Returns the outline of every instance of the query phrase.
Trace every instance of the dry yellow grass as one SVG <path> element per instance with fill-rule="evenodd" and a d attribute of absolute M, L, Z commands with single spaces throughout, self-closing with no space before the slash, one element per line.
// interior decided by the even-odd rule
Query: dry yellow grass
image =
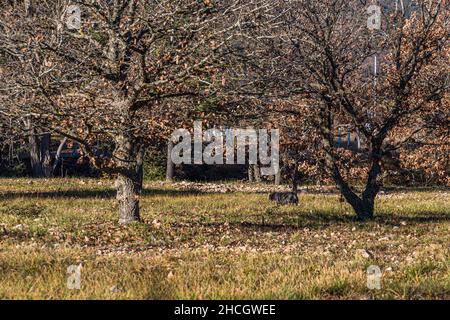
<path fill-rule="evenodd" d="M 189 188 L 180 191 L 180 186 L 155 183 L 147 185 L 142 200 L 142 215 L 145 223 L 122 226 L 116 224 L 116 208 L 111 181 L 83 179 L 30 180 L 26 179 L 1 179 L 0 184 L 0 298 L 96 299 L 350 299 L 393 298 L 400 299 L 450 299 L 450 214 L 449 191 L 435 190 L 396 191 L 380 196 L 377 203 L 377 219 L 366 224 L 355 221 L 349 207 L 339 202 L 338 195 L 314 193 L 301 195 L 299 207 L 277 207 L 267 201 L 267 194 L 254 192 L 215 193 L 215 188 L 207 188 L 210 192 Z M 383 272 L 381 290 L 369 290 L 366 285 L 366 270 L 369 265 L 378 265 Z M 81 264 L 81 290 L 68 290 L 67 285 L 67 266 Z M 366 250 L 371 257 L 363 257 Z"/>

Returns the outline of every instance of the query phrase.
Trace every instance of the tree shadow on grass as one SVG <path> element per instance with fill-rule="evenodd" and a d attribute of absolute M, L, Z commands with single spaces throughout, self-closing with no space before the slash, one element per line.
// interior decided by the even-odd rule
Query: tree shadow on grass
<path fill-rule="evenodd" d="M 0 193 L 0 200 L 16 199 L 21 198 L 40 198 L 44 199 L 61 198 L 78 198 L 82 199 L 91 198 L 115 198 L 117 192 L 113 189 L 101 189 L 97 190 L 87 189 L 73 190 L 70 189 L 66 190 L 42 191 L 3 192 Z M 141 192 L 143 196 L 171 196 L 176 197 L 180 196 L 201 195 L 209 195 L 212 193 L 207 193 L 195 190 L 177 190 L 155 189 L 145 189 Z"/>
<path fill-rule="evenodd" d="M 229 222 L 230 225 L 250 231 L 294 231 L 305 228 L 314 229 L 321 229 L 337 225 L 342 226 L 353 226 L 357 225 L 361 227 L 366 227 L 370 228 L 375 225 L 381 225 L 394 227 L 404 225 L 409 226 L 429 224 L 434 224 L 444 222 L 450 222 L 450 213 L 442 211 L 430 213 L 425 211 L 409 215 L 397 215 L 381 214 L 368 221 L 361 221 L 356 216 L 332 214 L 324 212 L 301 213 L 297 215 L 286 215 L 275 217 L 271 217 L 260 215 L 254 215 L 252 221 L 240 221 Z"/>
<path fill-rule="evenodd" d="M 353 215 L 317 211 L 308 213 L 304 212 L 276 215 L 278 214 L 262 214 L 250 216 L 243 216 L 241 221 L 234 221 L 229 223 L 238 227 L 251 230 L 295 230 L 305 228 L 325 228 L 334 225 L 353 225 L 358 224 L 369 227 L 375 224 L 390 226 L 437 223 L 450 221 L 450 212 L 441 211 L 435 212 L 420 211 L 415 213 L 407 214 L 390 214 L 382 212 L 375 215 L 374 219 L 364 223 L 360 221 Z M 54 199 L 73 198 L 87 199 L 85 198 L 111 199 L 115 198 L 116 191 L 111 188 L 106 188 L 97 190 L 87 189 L 81 189 L 77 190 L 73 189 L 48 191 L 41 192 L 37 191 L 6 192 L 0 193 L 0 200 L 19 199 L 27 198 L 34 199 Z M 149 188 L 145 188 L 142 193 L 145 197 L 160 196 L 180 197 L 187 196 L 208 196 L 221 193 L 205 192 L 193 189 L 184 190 Z"/>
<path fill-rule="evenodd" d="M 385 186 L 384 188 L 383 186 L 383 191 L 387 194 L 393 194 L 407 192 L 427 193 L 430 192 L 448 192 L 450 191 L 450 187 L 444 186 L 416 186 L 412 187 L 408 186 Z"/>

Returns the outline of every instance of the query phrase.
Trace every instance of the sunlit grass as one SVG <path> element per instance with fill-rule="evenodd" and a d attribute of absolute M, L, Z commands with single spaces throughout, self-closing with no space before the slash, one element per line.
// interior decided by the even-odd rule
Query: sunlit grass
<path fill-rule="evenodd" d="M 358 299 L 383 298 L 414 299 L 431 298 L 448 299 L 450 295 L 450 192 L 443 190 L 417 190 L 388 192 L 377 199 L 375 220 L 367 223 L 357 222 L 350 207 L 339 201 L 339 195 L 310 193 L 300 195 L 300 206 L 279 207 L 269 202 L 265 192 L 204 193 L 199 190 L 180 190 L 170 185 L 157 183 L 148 184 L 141 200 L 143 223 L 118 226 L 112 180 L 58 179 L 51 180 L 1 179 L 0 184 L 0 298 L 103 299 L 260 299 Z M 382 290 L 369 290 L 366 286 L 366 268 L 373 263 L 383 270 Z M 66 285 L 68 266 L 82 263 L 82 290 L 69 290 Z M 360 250 L 367 250 L 371 256 L 364 257 Z"/>

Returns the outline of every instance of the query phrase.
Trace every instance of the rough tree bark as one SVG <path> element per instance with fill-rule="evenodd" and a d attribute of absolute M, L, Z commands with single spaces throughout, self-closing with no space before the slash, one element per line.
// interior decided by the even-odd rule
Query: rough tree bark
<path fill-rule="evenodd" d="M 38 134 L 31 120 L 26 121 L 26 129 L 28 132 L 28 143 L 29 147 L 30 163 L 32 172 L 32 176 L 36 178 L 49 177 L 52 175 L 50 148 L 51 135 L 48 133 L 42 134 Z"/>
<path fill-rule="evenodd" d="M 117 197 L 119 208 L 119 223 L 125 224 L 137 221 L 140 221 L 140 216 L 139 199 L 142 191 L 143 175 L 143 163 L 145 154 L 145 150 L 143 146 L 125 134 L 116 136 L 116 148 L 114 157 L 117 164 L 118 172 L 116 181 Z"/>

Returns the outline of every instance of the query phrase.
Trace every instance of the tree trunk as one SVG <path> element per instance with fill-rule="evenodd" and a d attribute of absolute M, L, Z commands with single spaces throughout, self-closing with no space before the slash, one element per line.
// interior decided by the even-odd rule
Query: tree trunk
<path fill-rule="evenodd" d="M 292 191 L 293 193 L 297 193 L 298 189 L 299 176 L 298 169 L 298 164 L 299 163 L 295 162 L 292 174 Z"/>
<path fill-rule="evenodd" d="M 250 182 L 254 182 L 255 178 L 254 177 L 254 172 L 253 165 L 249 164 L 248 167 L 248 181 Z"/>
<path fill-rule="evenodd" d="M 173 147 L 173 143 L 171 139 L 169 139 L 167 145 L 167 156 L 166 175 L 166 181 L 173 181 L 174 177 L 174 164 L 172 160 L 171 155 Z"/>
<path fill-rule="evenodd" d="M 365 189 L 361 197 L 356 194 L 342 176 L 336 160 L 333 154 L 333 145 L 334 137 L 331 129 L 333 125 L 333 118 L 330 109 L 321 109 L 321 118 L 322 120 L 319 127 L 322 134 L 322 141 L 325 152 L 325 165 L 330 170 L 332 177 L 345 200 L 351 205 L 357 216 L 361 220 L 373 219 L 374 213 L 374 208 L 375 198 L 380 188 L 378 178 L 381 172 L 380 159 L 381 161 L 381 147 L 383 139 L 371 141 L 372 148 L 371 155 L 372 162 L 365 188 Z"/>
<path fill-rule="evenodd" d="M 374 218 L 374 209 L 375 199 L 380 189 L 380 184 L 378 180 L 379 176 L 381 172 L 381 168 L 379 160 L 374 159 L 369 173 L 364 192 L 363 191 L 362 197 L 358 197 L 351 189 L 348 184 L 344 182 L 339 172 L 335 171 L 333 174 L 333 177 L 342 194 L 346 200 L 352 207 L 357 215 L 358 219 L 362 220 L 366 220 Z"/>
<path fill-rule="evenodd" d="M 143 162 L 145 153 L 145 149 L 131 138 L 125 135 L 119 135 L 116 139 L 116 148 L 114 156 L 117 165 L 118 173 L 116 181 L 117 194 L 117 198 L 119 209 L 119 223 L 125 224 L 137 221 L 140 221 L 140 216 L 139 199 L 142 191 L 143 175 Z"/>
<path fill-rule="evenodd" d="M 371 201 L 372 205 L 369 205 L 369 203 L 365 201 L 364 201 L 354 193 L 351 189 L 347 190 L 346 188 L 342 188 L 338 185 L 341 191 L 341 193 L 344 197 L 345 199 L 351 206 L 355 212 L 357 216 L 357 218 L 361 220 L 365 220 L 372 219 L 374 214 L 374 207 L 373 205 L 374 201 Z"/>
<path fill-rule="evenodd" d="M 61 154 L 66 143 L 68 139 L 66 137 L 61 141 L 56 153 L 52 171 L 53 176 L 56 172 L 61 161 Z"/>
<path fill-rule="evenodd" d="M 259 164 L 254 164 L 253 166 L 254 174 L 254 178 L 256 182 L 261 182 L 261 173 Z"/>
<path fill-rule="evenodd" d="M 41 161 L 41 152 L 39 144 L 39 140 L 33 127 L 29 128 L 29 139 L 28 137 L 29 147 L 30 163 L 32 172 L 32 176 L 36 178 L 45 176 L 44 175 L 44 173 Z"/>
<path fill-rule="evenodd" d="M 40 143 L 40 159 L 42 168 L 42 172 L 44 177 L 51 177 L 52 175 L 51 157 L 50 150 L 51 137 L 50 133 L 46 133 L 41 136 Z"/>
<path fill-rule="evenodd" d="M 281 185 L 282 180 L 281 169 L 280 167 L 276 175 L 275 176 L 275 185 Z"/>
<path fill-rule="evenodd" d="M 126 173 L 119 173 L 117 177 L 116 183 L 117 189 L 117 198 L 119 205 L 119 224 L 125 224 L 136 221 L 140 221 L 140 216 L 139 199 L 142 189 L 142 185 L 134 172 L 128 172 Z"/>
<path fill-rule="evenodd" d="M 380 190 L 381 184 L 379 180 L 380 175 L 381 171 L 381 157 L 377 154 L 372 161 L 372 165 L 368 175 L 368 180 L 367 180 L 365 189 L 362 195 L 362 199 L 364 208 L 364 213 L 357 215 L 363 219 L 372 219 L 374 215 L 374 209 L 375 199 L 377 195 Z"/>
<path fill-rule="evenodd" d="M 24 121 L 26 129 L 28 133 L 28 143 L 32 176 L 36 178 L 47 177 L 52 175 L 51 159 L 50 148 L 51 137 L 50 133 L 40 134 L 37 133 L 32 121 L 30 118 L 29 118 Z"/>

